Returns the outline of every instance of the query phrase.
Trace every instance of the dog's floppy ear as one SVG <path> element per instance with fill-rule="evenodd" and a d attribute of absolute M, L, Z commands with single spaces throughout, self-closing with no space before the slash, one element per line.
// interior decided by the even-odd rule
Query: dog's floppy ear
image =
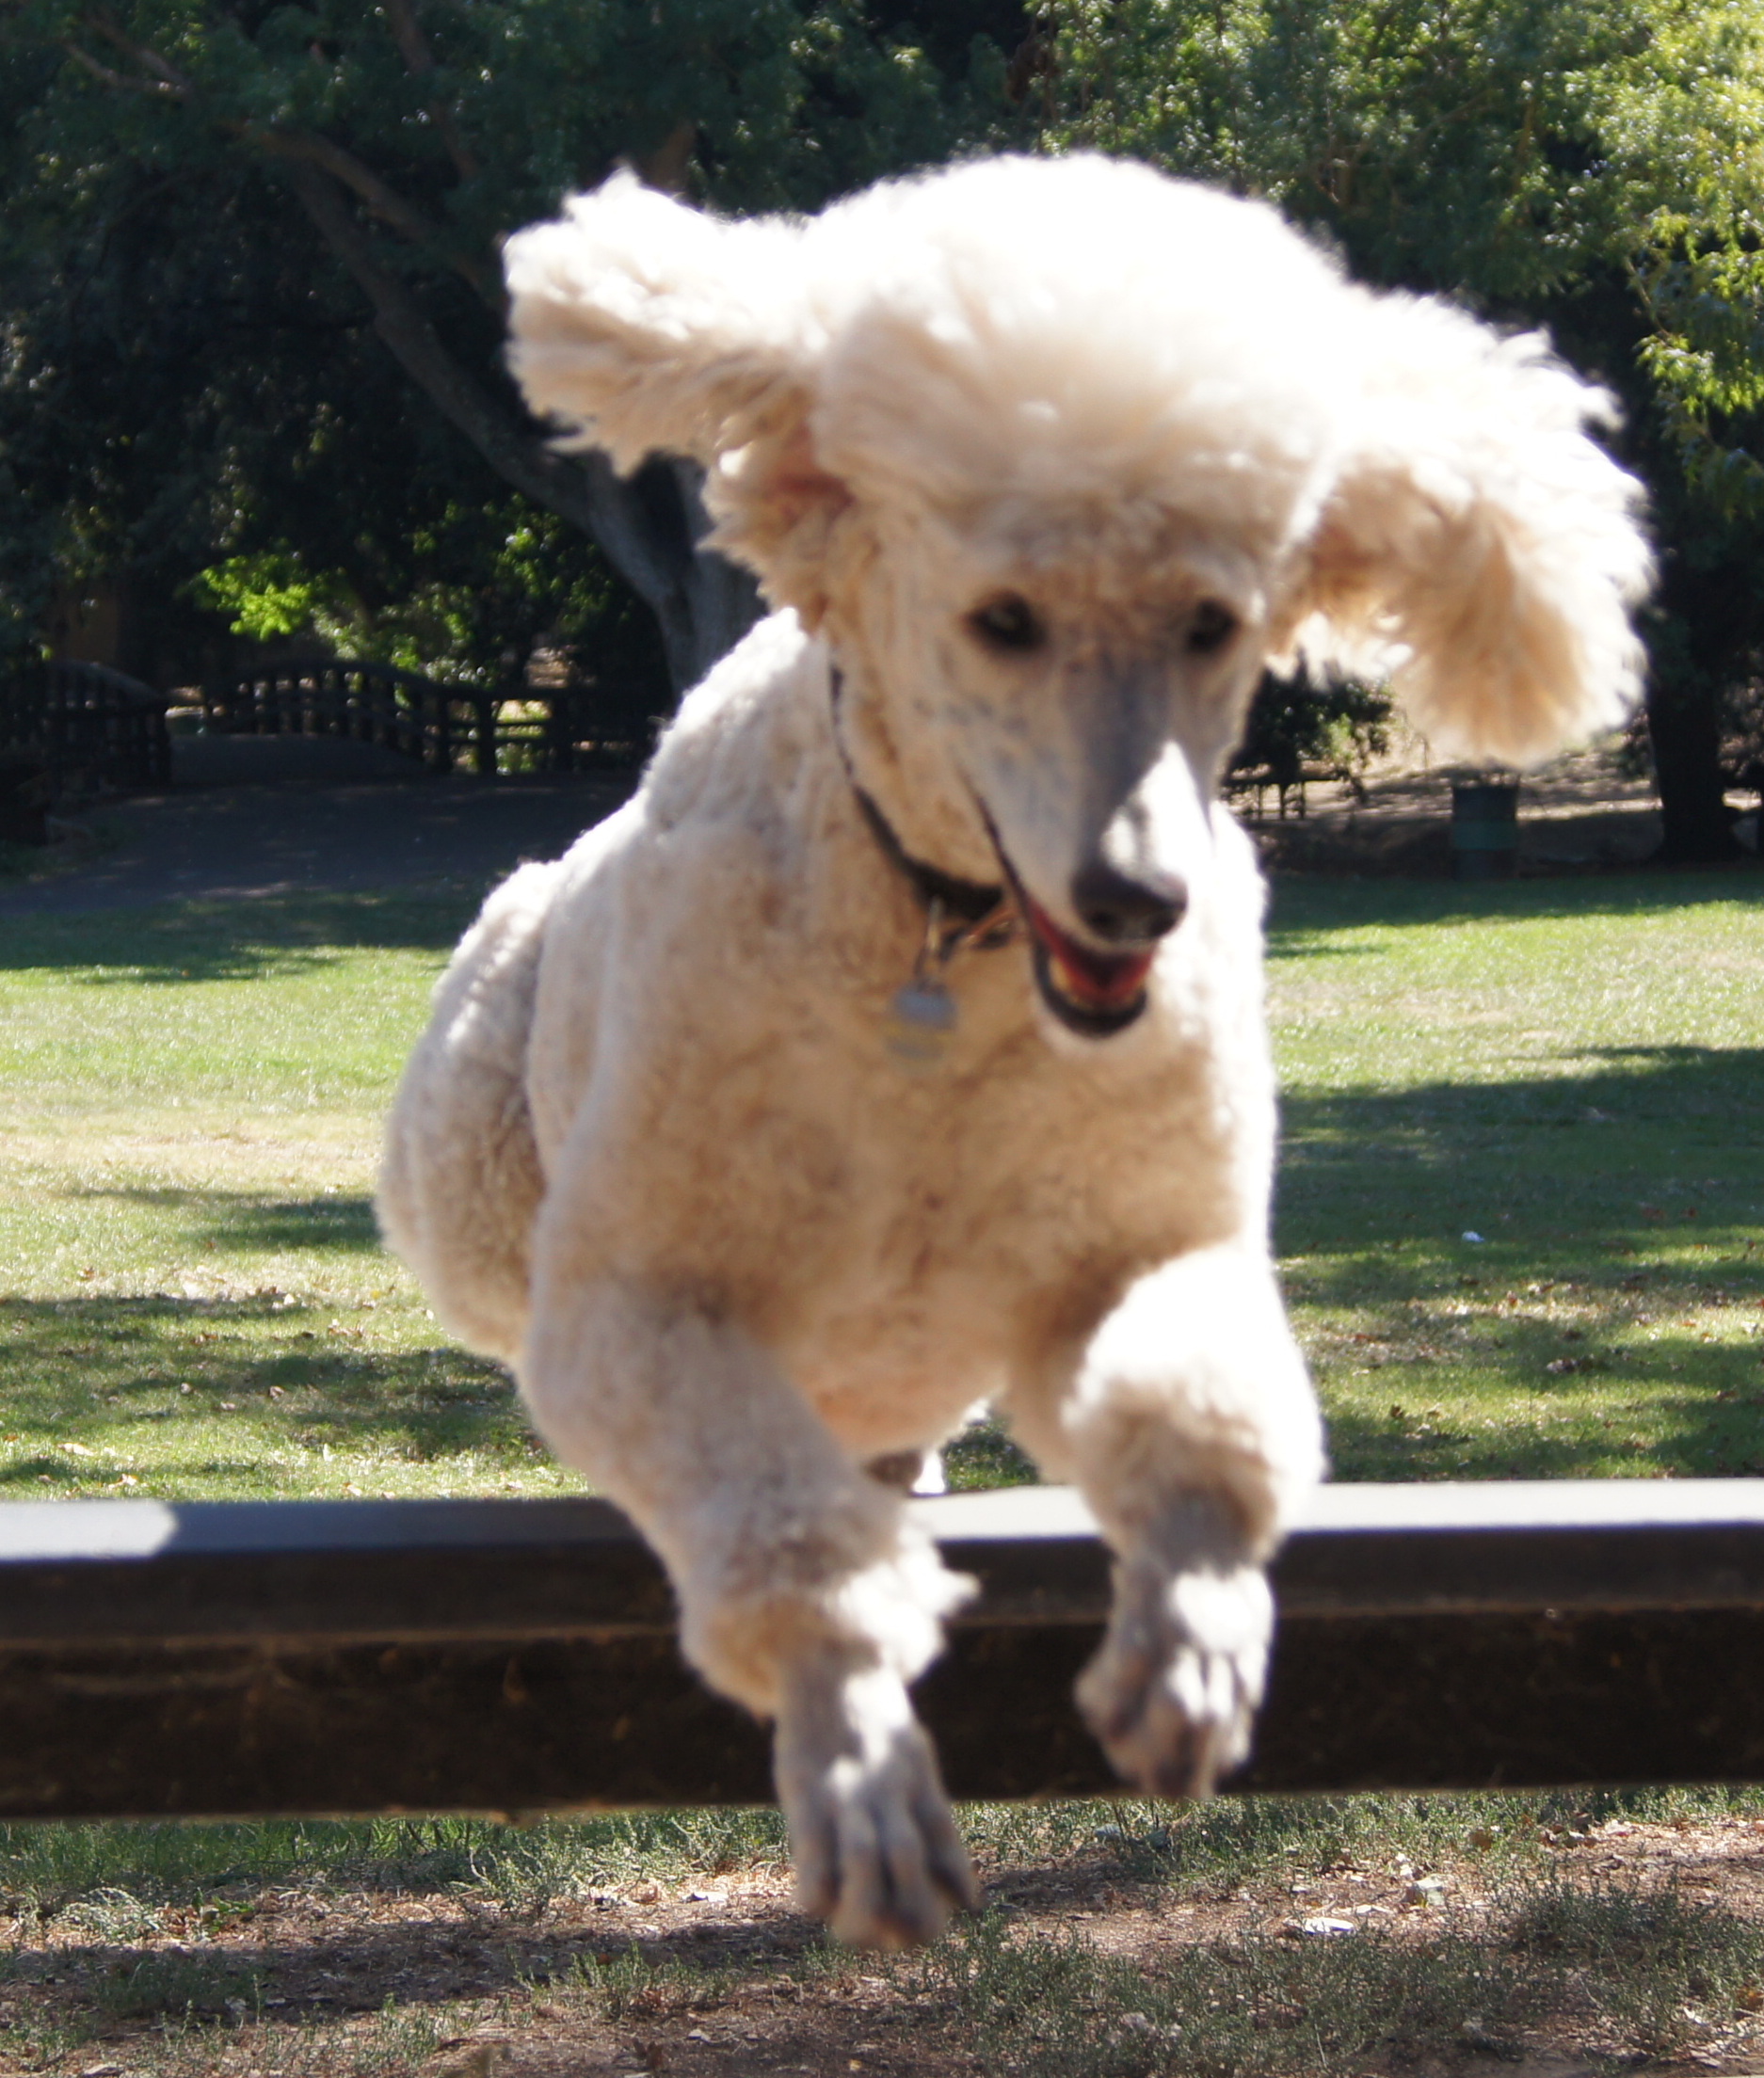
<path fill-rule="evenodd" d="M 754 567 L 772 592 L 818 619 L 810 540 L 848 501 L 843 486 L 815 464 L 806 424 L 823 337 L 801 265 L 802 229 L 787 218 L 721 221 L 648 189 L 631 172 L 619 172 L 594 193 L 570 199 L 560 219 L 529 228 L 508 240 L 504 258 L 511 299 L 510 363 L 533 408 L 573 428 L 579 444 L 603 447 L 625 472 L 654 453 L 686 456 L 705 465 L 707 503 L 721 523 L 714 538 Z"/>
<path fill-rule="evenodd" d="M 1442 749 L 1524 764 L 1625 717 L 1639 690 L 1643 656 L 1627 612 L 1647 584 L 1652 563 L 1636 518 L 1641 488 L 1581 429 L 1612 414 L 1609 398 L 1556 362 L 1541 336 L 1504 339 L 1446 305 L 1400 296 L 1366 296 L 1361 397 L 1312 540 L 1298 646 L 1320 661 L 1389 676 L 1418 727 Z"/>

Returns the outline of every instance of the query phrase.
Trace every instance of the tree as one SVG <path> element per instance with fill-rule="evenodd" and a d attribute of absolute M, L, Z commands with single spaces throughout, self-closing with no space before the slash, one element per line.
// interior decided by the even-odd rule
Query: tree
<path fill-rule="evenodd" d="M 675 685 L 691 682 L 752 615 L 747 580 L 698 548 L 705 525 L 689 469 L 663 460 L 621 483 L 599 456 L 560 456 L 524 411 L 500 366 L 503 311 L 497 240 L 629 156 L 655 182 L 737 208 L 802 206 L 1009 126 L 1004 50 L 1015 10 L 981 0 L 936 10 L 936 34 L 917 34 L 909 9 L 874 23 L 845 0 L 396 0 L 223 7 L 213 0 L 12 0 L 0 24 L 0 99 L 11 114 L 6 257 L 8 453 L 32 520 L 14 538 L 40 576 L 45 525 L 93 549 L 105 528 L 144 537 L 146 517 L 176 495 L 183 535 L 193 504 L 255 504 L 292 476 L 250 421 L 295 428 L 310 482 L 325 479 L 314 447 L 423 448 L 409 423 L 412 393 L 506 487 L 590 538 L 655 615 Z M 99 378 L 104 437 L 95 436 L 78 335 L 95 302 L 119 299 L 136 257 L 168 262 L 190 325 L 224 321 L 180 348 L 175 297 L 132 268 L 150 316 L 141 344 Z M 370 344 L 387 356 L 399 382 L 370 366 Z M 59 424 L 42 410 L 51 396 L 67 404 Z"/>
<path fill-rule="evenodd" d="M 1764 29 L 1753 7 L 1724 0 L 1059 0 L 1049 141 L 1130 152 L 1273 200 L 1342 248 L 1357 272 L 1383 285 L 1454 295 L 1500 323 L 1549 327 L 1565 354 L 1613 389 L 1626 408 L 1621 446 L 1652 489 L 1662 581 L 1646 626 L 1652 663 L 1648 717 L 1666 825 L 1663 856 L 1681 860 L 1732 855 L 1736 850 L 1724 805 L 1724 732 L 1728 709 L 1764 664 L 1764 613 L 1756 570 L 1764 535 L 1758 438 L 1764 427 Z"/>

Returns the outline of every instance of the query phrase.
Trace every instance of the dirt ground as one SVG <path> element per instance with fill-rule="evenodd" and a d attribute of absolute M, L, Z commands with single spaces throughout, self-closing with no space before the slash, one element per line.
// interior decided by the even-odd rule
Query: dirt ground
<path fill-rule="evenodd" d="M 1431 766 L 1413 742 L 1401 742 L 1369 775 L 1362 793 L 1339 784 L 1314 784 L 1290 795 L 1284 817 L 1273 790 L 1238 800 L 1238 810 L 1256 832 L 1268 863 L 1283 871 L 1446 877 L 1453 871 L 1450 831 L 1452 780 L 1478 777 L 1464 768 Z M 1522 779 L 1518 813 L 1518 871 L 1522 876 L 1628 870 L 1644 863 L 1660 840 L 1660 822 L 1650 781 L 1627 768 L 1622 752 L 1607 745 L 1561 757 Z M 1741 841 L 1754 841 L 1755 815 L 1740 822 Z M 1756 807 L 1746 797 L 1734 796 L 1735 808 Z"/>
<path fill-rule="evenodd" d="M 525 858 L 553 857 L 630 794 L 634 774 L 500 779 L 425 775 L 390 751 L 325 739 L 174 739 L 174 787 L 167 791 L 72 806 L 56 823 L 56 840 L 26 865 L 25 877 L 0 882 L 0 919 L 135 908 L 176 899 L 240 899 L 310 891 L 486 887 Z"/>
<path fill-rule="evenodd" d="M 19 877 L 0 882 L 0 918 L 136 907 L 180 898 L 239 899 L 300 891 L 487 886 L 525 857 L 552 857 L 630 794 L 635 774 L 502 779 L 423 776 L 392 752 L 326 739 L 177 740 L 172 790 L 71 809 L 54 843 Z M 1319 783 L 1291 794 L 1284 816 L 1273 790 L 1234 802 L 1275 871 L 1448 877 L 1452 870 L 1449 818 L 1453 768 L 1429 766 L 1414 743 L 1400 743 L 1359 789 Z M 1628 870 L 1644 862 L 1660 839 L 1660 818 L 1649 786 L 1611 746 L 1560 758 L 1522 782 L 1517 868 L 1522 876 Z M 1741 841 L 1756 846 L 1756 811 L 1738 823 Z"/>
<path fill-rule="evenodd" d="M 90 2013 L 95 1987 L 200 1956 L 211 2009 L 196 2063 L 180 2054 L 163 2019 L 116 2017 L 53 2059 L 0 2049 L 0 2072 L 52 2070 L 99 2078 L 168 2070 L 256 2075 L 416 2070 L 433 2078 L 602 2078 L 602 2074 L 948 2073 L 1014 2069 L 1013 2059 L 977 2053 L 972 2026 L 934 1972 L 833 1952 L 790 1908 L 784 1871 L 748 1868 L 679 1884 L 640 1882 L 521 1913 L 466 1897 L 255 1892 L 243 1883 L 186 1915 L 166 1914 L 152 1940 L 94 1940 L 89 1923 L 0 1924 L 13 1971 L 0 2000 L 6 2044 L 40 2041 L 56 2014 Z M 1252 1887 L 1160 1880 L 1100 1840 L 1094 1851 L 1048 1866 L 986 1868 L 986 1904 L 1017 1941 L 1070 1942 L 1155 1973 L 1184 1949 L 1207 1948 L 1228 1983 L 1235 1943 L 1311 1943 L 1345 1959 L 1355 1941 L 1424 1945 L 1492 1932 L 1499 1908 L 1486 1869 L 1347 1862 L 1323 1874 Z M 1686 2058 L 1641 2054 L 1576 1991 L 1571 1972 L 1554 2006 L 1520 2034 L 1484 2041 L 1475 2017 L 1459 2021 L 1434 2044 L 1403 2043 L 1333 2067 L 1371 2078 L 1602 2078 L 1617 2070 L 1737 2074 L 1764 2070 L 1764 1988 L 1745 1986 L 1721 2023 L 1691 2016 L 1707 2039 Z M 1764 1921 L 1764 1819 L 1738 1819 L 1561 1828 L 1542 1841 L 1547 1858 L 1584 1889 L 1660 1894 Z M 383 2043 L 386 2002 L 444 2013 L 447 2029 L 413 2064 Z M 1179 2050 L 1137 2068 L 1181 2072 Z"/>

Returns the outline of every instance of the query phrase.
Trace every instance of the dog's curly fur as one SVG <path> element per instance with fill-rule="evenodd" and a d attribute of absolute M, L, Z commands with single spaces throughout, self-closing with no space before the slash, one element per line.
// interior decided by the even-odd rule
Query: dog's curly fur
<path fill-rule="evenodd" d="M 1581 430 L 1608 408 L 1532 338 L 1504 339 L 1443 303 L 1367 293 L 1268 210 L 1101 159 L 988 161 L 870 191 L 809 221 L 719 222 L 618 178 L 509 245 L 515 366 L 531 400 L 631 467 L 656 450 L 703 462 L 721 544 L 754 568 L 778 610 L 685 702 L 635 799 L 556 863 L 524 868 L 490 898 L 445 977 L 393 1111 L 380 1200 L 384 1226 L 459 1335 L 513 1364 L 540 1431 L 636 1518 L 677 1584 L 686 1653 L 715 1686 L 777 1721 L 777 1764 L 805 1902 L 858 1942 L 926 1938 L 971 1882 L 907 1693 L 961 1592 L 870 1464 L 935 1447 L 978 1397 L 999 1403 L 1046 1470 L 1079 1482 L 1118 1557 L 1115 1615 L 1080 1701 L 1122 1773 L 1152 1790 L 1198 1794 L 1244 1753 L 1270 1634 L 1265 1562 L 1322 1471 L 1319 1419 L 1268 1258 L 1275 1102 L 1261 1006 L 1259 874 L 1215 788 L 1263 665 L 1291 654 L 1389 675 L 1436 743 L 1523 760 L 1623 715 L 1639 662 L 1626 613 L 1648 573 L 1633 484 Z M 909 1066 L 889 1046 L 890 1005 L 925 941 L 924 888 L 899 854 L 944 876 L 1010 888 L 1018 942 L 949 963 L 959 1019 L 940 1061 Z"/>

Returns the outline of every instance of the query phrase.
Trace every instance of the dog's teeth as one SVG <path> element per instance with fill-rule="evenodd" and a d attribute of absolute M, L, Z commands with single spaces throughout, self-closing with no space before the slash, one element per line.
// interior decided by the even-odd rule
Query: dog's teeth
<path fill-rule="evenodd" d="M 1075 988 L 1062 968 L 1055 963 L 1052 967 L 1052 978 L 1058 993 L 1067 1001 L 1081 1008 L 1087 1007 L 1087 999 Z"/>

